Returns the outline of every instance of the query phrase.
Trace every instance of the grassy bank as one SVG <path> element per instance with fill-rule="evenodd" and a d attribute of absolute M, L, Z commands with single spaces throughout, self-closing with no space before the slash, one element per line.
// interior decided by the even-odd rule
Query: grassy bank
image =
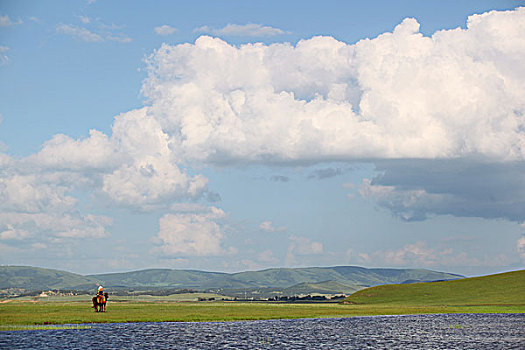
<path fill-rule="evenodd" d="M 74 324 L 85 323 L 153 322 L 170 321 L 228 321 L 297 318 L 340 317 L 371 315 L 417 314 L 436 313 L 494 313 L 525 312 L 525 305 L 511 306 L 500 305 L 492 306 L 404 306 L 389 304 L 377 305 L 305 304 L 214 302 L 150 302 L 146 303 L 130 302 L 110 302 L 106 313 L 95 313 L 88 302 L 29 302 L 14 301 L 0 304 L 0 330 L 10 325 Z"/>

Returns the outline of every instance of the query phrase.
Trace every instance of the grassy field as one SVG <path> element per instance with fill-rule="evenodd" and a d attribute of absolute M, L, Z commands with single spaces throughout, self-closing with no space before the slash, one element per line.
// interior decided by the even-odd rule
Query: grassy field
<path fill-rule="evenodd" d="M 525 270 L 517 271 L 487 276 L 450 281 L 399 285 L 383 285 L 358 291 L 346 299 L 347 302 L 362 305 L 384 305 L 382 304 L 405 306 L 436 306 L 445 305 L 449 306 L 486 305 L 508 305 L 525 306 Z"/>
<path fill-rule="evenodd" d="M 114 302 L 132 302 L 136 301 L 141 302 L 186 302 L 197 301 L 201 298 L 209 299 L 214 298 L 219 301 L 224 298 L 231 299 L 227 297 L 212 293 L 181 293 L 179 294 L 173 294 L 165 296 L 139 295 L 128 295 L 124 296 L 118 295 L 110 295 L 109 301 Z M 62 296 L 53 295 L 46 297 L 30 297 L 30 296 L 11 299 L 14 301 L 37 301 L 43 303 L 57 302 L 61 303 L 68 302 L 89 302 L 92 296 L 88 295 Z"/>
<path fill-rule="evenodd" d="M 149 322 L 172 321 L 228 321 L 297 318 L 343 317 L 374 315 L 417 314 L 440 313 L 496 313 L 525 312 L 525 306 L 500 305 L 482 306 L 402 306 L 393 304 L 371 305 L 351 305 L 314 303 L 304 304 L 274 303 L 210 302 L 116 302 L 109 302 L 106 313 L 95 313 L 88 302 L 60 302 L 56 301 L 38 302 L 13 301 L 0 304 L 0 330 L 11 325 L 75 324 L 91 323 Z"/>
<path fill-rule="evenodd" d="M 174 321 L 226 321 L 301 318 L 342 317 L 373 315 L 421 314 L 444 313 L 525 313 L 525 270 L 496 275 L 452 281 L 403 285 L 387 285 L 366 289 L 358 292 L 346 299 L 347 304 L 255 302 L 231 302 L 225 301 L 203 302 L 183 301 L 197 297 L 218 297 L 214 295 L 177 295 L 165 297 L 140 296 L 134 297 L 116 297 L 108 301 L 107 313 L 95 313 L 91 307 L 90 296 L 61 297 L 41 298 L 37 301 L 16 299 L 0 303 L 0 330 L 12 330 L 13 326 L 67 324 Z"/>

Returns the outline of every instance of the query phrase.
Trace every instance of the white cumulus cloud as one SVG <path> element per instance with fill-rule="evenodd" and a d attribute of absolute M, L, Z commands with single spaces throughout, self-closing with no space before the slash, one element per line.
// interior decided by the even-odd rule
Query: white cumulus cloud
<path fill-rule="evenodd" d="M 160 124 L 154 119 L 148 116 L 146 109 L 125 113 L 117 118 L 114 125 L 112 139 L 118 146 L 124 160 L 121 165 L 112 172 L 103 175 L 103 185 L 102 190 L 118 203 L 138 207 L 164 203 L 177 198 L 197 198 L 206 190 L 207 179 L 201 175 L 189 176 L 176 165 L 169 136 L 163 131 Z"/>
<path fill-rule="evenodd" d="M 392 32 L 350 44 L 328 37 L 313 37 L 296 43 L 231 45 L 221 39 L 202 36 L 193 44 L 163 45 L 149 58 L 149 74 L 142 87 L 148 106 L 116 116 L 111 135 L 94 130 L 86 138 L 74 139 L 65 135 L 57 135 L 43 145 L 40 152 L 19 161 L 0 153 L 0 209 L 3 216 L 0 229 L 3 239 L 32 238 L 25 233 L 36 232 L 56 239 L 105 236 L 110 222 L 102 217 L 79 213 L 77 200 L 72 193 L 81 186 L 90 186 L 91 192 L 104 194 L 116 204 L 141 210 L 176 207 L 173 203 L 195 200 L 207 193 L 207 179 L 189 170 L 192 166 L 286 163 L 290 164 L 337 161 L 372 160 L 378 164 L 379 176 L 362 183 L 360 193 L 408 220 L 423 219 L 432 214 L 502 218 L 522 222 L 525 205 L 523 168 L 525 151 L 525 8 L 470 16 L 466 29 L 442 30 L 427 38 L 420 33 L 416 19 L 405 19 Z M 223 243 L 224 231 L 219 222 L 224 213 L 218 209 L 195 211 L 185 210 L 162 216 L 158 237 L 165 255 L 219 255 L 224 253 Z M 130 38 L 117 32 L 121 28 L 94 23 L 95 30 L 63 24 L 56 27 L 56 31 L 87 42 L 117 41 L 130 42 Z M 322 243 L 294 235 L 290 240 L 288 263 L 296 256 L 323 253 Z M 230 25 L 218 30 L 223 34 L 258 36 L 283 33 L 280 29 L 255 25 Z M 419 162 L 427 160 L 439 165 L 436 159 L 453 162 L 441 167 L 440 178 L 433 177 L 432 167 Z M 327 169 L 311 175 L 320 178 L 338 175 L 343 170 Z M 413 159 L 401 165 L 381 163 L 386 159 Z M 270 221 L 261 225 L 262 230 L 278 230 Z M 0 16 L 0 24 L 12 23 L 8 16 Z M 467 159 L 466 169 L 456 167 Z M 412 175 L 402 169 L 414 169 Z M 0 46 L 0 55 L 7 50 Z"/>
<path fill-rule="evenodd" d="M 150 74 L 143 86 L 143 93 L 149 98 L 152 113 L 161 123 L 185 158 L 208 163 L 316 161 L 397 158 L 452 158 L 474 156 L 488 159 L 521 160 L 525 159 L 525 70 L 522 63 L 525 59 L 524 29 L 525 7 L 514 11 L 494 12 L 469 18 L 467 29 L 443 30 L 427 38 L 419 32 L 419 23 L 414 19 L 406 19 L 390 33 L 348 44 L 329 37 L 316 37 L 301 41 L 294 46 L 287 44 L 248 44 L 236 47 L 216 38 L 201 36 L 193 45 L 161 46 L 150 59 Z"/>
<path fill-rule="evenodd" d="M 80 213 L 77 207 L 78 199 L 69 194 L 73 188 L 72 183 L 85 184 L 81 176 L 65 173 L 43 172 L 39 174 L 23 173 L 28 169 L 17 169 L 17 162 L 9 159 L 4 163 L 0 162 L 0 239 L 10 241 L 27 241 L 26 243 L 35 243 L 34 240 L 43 242 L 60 240 L 68 238 L 101 238 L 109 235 L 107 228 L 113 223 L 109 217 Z"/>
<path fill-rule="evenodd" d="M 124 206 L 144 210 L 149 210 L 159 206 L 167 206 L 176 199 L 199 198 L 207 189 L 207 179 L 201 175 L 190 176 L 187 172 L 177 166 L 178 154 L 173 147 L 169 135 L 164 132 L 159 122 L 148 114 L 148 108 L 126 112 L 115 118 L 111 137 L 92 129 L 88 138 L 75 140 L 63 134 L 56 135 L 44 144 L 40 152 L 25 159 L 21 162 L 33 168 L 40 168 L 51 173 L 55 171 L 72 172 L 76 175 L 67 183 L 71 188 L 79 184 L 79 177 L 85 181 L 89 180 L 95 185 L 94 189 L 106 194 L 113 201 Z"/>
<path fill-rule="evenodd" d="M 57 212 L 66 212 L 73 208 L 77 200 L 67 194 L 69 187 L 58 184 L 43 177 L 38 177 L 32 174 L 28 175 L 15 174 L 13 175 L 0 177 L 0 209 L 4 211 L 20 212 L 24 213 Z"/>
<path fill-rule="evenodd" d="M 208 211 L 203 213 L 183 213 L 167 214 L 160 218 L 159 223 L 159 232 L 155 239 L 161 244 L 161 252 L 168 256 L 213 256 L 225 254 L 226 250 L 222 246 L 225 233 L 219 222 L 227 215 L 220 209 L 211 206 Z"/>
<path fill-rule="evenodd" d="M 112 219 L 104 216 L 87 215 L 83 215 L 73 212 L 62 214 L 52 213 L 0 213 L 0 231 L 3 231 L 1 235 L 1 240 L 14 240 L 33 239 L 45 242 L 54 242 L 58 243 L 66 239 L 91 238 L 102 238 L 109 235 L 107 229 L 112 223 Z"/>
<path fill-rule="evenodd" d="M 73 170 L 86 169 L 103 169 L 113 167 L 117 159 L 116 149 L 107 136 L 102 132 L 95 130 L 90 130 L 90 135 L 88 138 L 75 140 L 66 135 L 60 134 L 55 135 L 52 139 L 44 143 L 40 152 L 31 158 L 38 163 L 43 166 L 55 169 L 69 169 Z"/>

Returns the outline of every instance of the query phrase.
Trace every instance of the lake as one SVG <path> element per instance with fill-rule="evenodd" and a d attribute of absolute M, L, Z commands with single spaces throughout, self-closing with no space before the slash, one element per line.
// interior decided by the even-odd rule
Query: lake
<path fill-rule="evenodd" d="M 224 322 L 203 322 L 100 324 L 93 324 L 91 328 L 75 330 L 67 329 L 12 331 L 0 333 L 0 349 L 7 349 L 161 349 L 375 349 L 525 349 L 525 314 L 442 314 L 432 315 L 381 316 L 342 318 Z"/>

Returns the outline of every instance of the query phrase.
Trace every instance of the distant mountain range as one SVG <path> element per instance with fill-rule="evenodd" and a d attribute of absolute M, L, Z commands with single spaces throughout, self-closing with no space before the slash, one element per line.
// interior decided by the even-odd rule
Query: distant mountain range
<path fill-rule="evenodd" d="M 299 268 L 275 268 L 257 271 L 249 271 L 237 273 L 223 273 L 192 270 L 152 269 L 129 272 L 89 275 L 85 276 L 64 271 L 25 266 L 0 266 L 0 289 L 16 288 L 26 290 L 71 289 L 93 291 L 100 283 L 107 289 L 127 289 L 144 290 L 159 289 L 234 290 L 279 289 L 282 293 L 293 294 L 306 294 L 315 292 L 348 293 L 368 287 L 386 284 L 394 284 L 459 279 L 464 277 L 460 275 L 421 269 L 394 269 L 384 268 L 370 269 L 354 266 L 319 267 Z"/>

